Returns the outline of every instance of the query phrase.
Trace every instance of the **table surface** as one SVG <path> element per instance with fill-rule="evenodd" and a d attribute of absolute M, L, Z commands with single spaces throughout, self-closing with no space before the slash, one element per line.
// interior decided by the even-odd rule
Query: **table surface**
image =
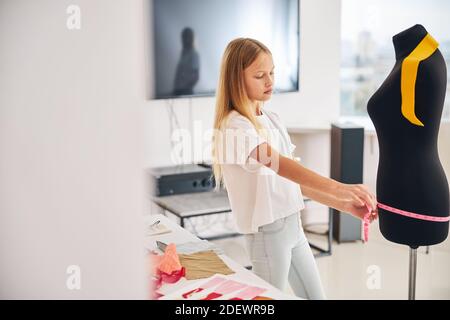
<path fill-rule="evenodd" d="M 211 191 L 192 193 L 155 197 L 151 199 L 162 208 L 171 212 L 180 217 L 200 215 L 204 214 L 220 212 L 231 212 L 231 209 L 227 193 L 224 189 L 220 191 Z"/>
<path fill-rule="evenodd" d="M 163 215 L 159 214 L 145 216 L 145 220 L 146 228 L 153 223 L 158 220 L 172 231 L 168 233 L 158 235 L 146 236 L 145 241 L 145 245 L 146 249 L 161 252 L 156 245 L 156 240 L 161 241 L 167 244 L 173 243 L 177 245 L 187 242 L 194 241 L 201 241 L 200 239 L 185 229 L 181 228 L 180 226 Z M 219 255 L 219 256 L 229 268 L 236 272 L 235 273 L 226 277 L 228 278 L 268 289 L 263 295 L 269 295 L 277 299 L 288 300 L 295 300 L 300 298 L 283 292 L 257 276 L 251 271 L 245 268 L 224 254 Z M 176 291 L 187 285 L 189 285 L 195 282 L 202 282 L 206 279 L 189 280 L 182 278 L 177 283 L 171 284 L 164 283 L 158 291 L 165 295 Z"/>
<path fill-rule="evenodd" d="M 164 196 L 157 197 L 157 196 L 152 197 L 152 201 L 154 202 L 162 208 L 171 212 L 179 217 L 190 217 L 198 215 L 226 212 L 231 212 L 231 208 L 226 190 L 222 190 L 218 191 L 211 191 L 192 193 Z M 304 196 L 304 202 L 311 200 Z"/>

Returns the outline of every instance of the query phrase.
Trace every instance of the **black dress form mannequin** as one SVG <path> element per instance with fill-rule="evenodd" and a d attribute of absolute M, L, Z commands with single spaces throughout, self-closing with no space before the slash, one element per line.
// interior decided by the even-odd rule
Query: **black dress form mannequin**
<path fill-rule="evenodd" d="M 427 58 L 421 61 L 417 70 L 417 76 L 415 84 L 415 115 L 423 122 L 423 126 L 412 124 L 402 113 L 401 74 L 402 62 L 418 45 L 428 33 L 422 25 L 416 25 L 392 37 L 397 59 L 393 69 L 381 86 L 368 101 L 368 113 L 374 124 L 378 138 L 380 151 L 376 190 L 378 202 L 402 210 L 429 216 L 444 217 L 449 216 L 449 186 L 438 155 L 437 142 L 447 83 L 446 66 L 441 52 L 437 49 Z M 407 245 L 414 249 L 420 246 L 437 244 L 445 240 L 448 234 L 449 222 L 433 222 L 407 217 L 379 208 L 379 220 L 381 232 L 386 239 L 396 243 Z"/>

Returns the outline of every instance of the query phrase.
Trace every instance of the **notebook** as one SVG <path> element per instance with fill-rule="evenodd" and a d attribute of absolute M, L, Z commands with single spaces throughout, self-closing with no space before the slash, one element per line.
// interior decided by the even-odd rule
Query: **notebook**
<path fill-rule="evenodd" d="M 171 230 L 166 226 L 162 223 L 158 223 L 157 225 L 153 225 L 148 227 L 148 231 L 147 231 L 146 235 L 151 236 L 156 235 L 163 234 L 171 232 Z"/>

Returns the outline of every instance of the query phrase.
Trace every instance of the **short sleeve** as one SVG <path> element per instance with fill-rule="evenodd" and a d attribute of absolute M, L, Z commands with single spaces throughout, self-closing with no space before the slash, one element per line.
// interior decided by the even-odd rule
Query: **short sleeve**
<path fill-rule="evenodd" d="M 290 145 L 289 146 L 290 153 L 293 153 L 296 148 L 296 145 L 295 145 L 289 140 Z"/>
<path fill-rule="evenodd" d="M 293 155 L 293 153 L 296 148 L 296 145 L 293 144 L 291 140 L 290 136 L 283 121 L 282 121 L 280 117 L 277 113 L 273 112 L 270 113 L 275 117 L 277 121 L 283 129 L 282 129 L 284 133 L 290 155 L 294 156 Z"/>
<path fill-rule="evenodd" d="M 254 159 L 249 157 L 250 153 L 259 145 L 268 141 L 259 135 L 256 129 L 250 121 L 243 116 L 239 115 L 229 119 L 226 126 L 222 132 L 225 156 L 225 163 L 230 164 L 236 164 L 244 166 L 250 165 L 258 165 L 258 162 Z"/>

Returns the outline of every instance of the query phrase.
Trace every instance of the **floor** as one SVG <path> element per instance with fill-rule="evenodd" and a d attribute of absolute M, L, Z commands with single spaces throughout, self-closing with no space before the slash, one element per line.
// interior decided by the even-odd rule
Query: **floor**
<path fill-rule="evenodd" d="M 360 241 L 338 244 L 334 241 L 332 255 L 316 258 L 327 299 L 408 299 L 408 291 L 409 248 L 385 240 L 379 230 L 378 223 L 374 222 L 370 228 L 370 237 L 369 242 L 365 244 Z M 416 299 L 450 299 L 450 244 L 448 239 L 442 243 L 431 247 L 428 255 L 424 247 L 418 248 L 417 259 Z M 230 238 L 212 241 L 222 247 L 228 256 L 245 266 L 251 265 L 244 248 L 243 237 Z M 215 232 L 211 226 L 227 226 L 228 220 L 215 220 L 203 225 L 203 231 Z M 326 246 L 324 235 L 308 234 L 310 241 L 321 246 Z M 289 286 L 285 291 L 294 294 Z M 191 227 L 196 224 L 192 222 Z"/>

